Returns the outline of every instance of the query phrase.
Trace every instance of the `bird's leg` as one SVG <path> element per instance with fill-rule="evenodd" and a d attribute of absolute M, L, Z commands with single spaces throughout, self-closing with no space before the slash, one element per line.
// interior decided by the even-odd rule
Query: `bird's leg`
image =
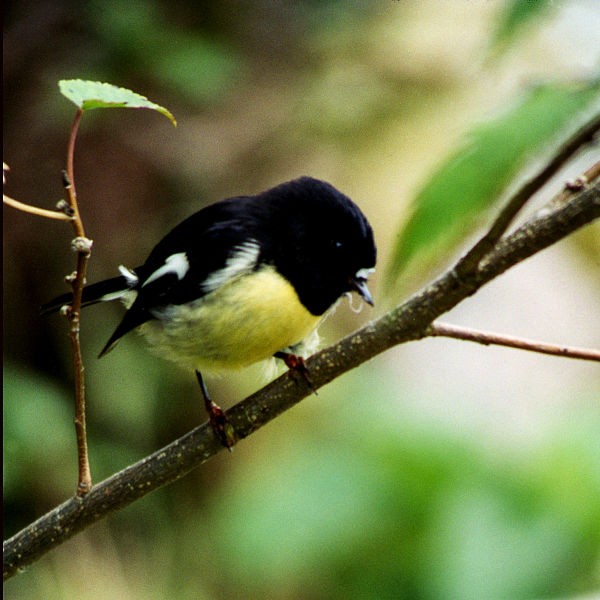
<path fill-rule="evenodd" d="M 215 403 L 211 400 L 200 371 L 196 370 L 196 376 L 202 392 L 206 410 L 208 414 L 211 427 L 214 433 L 225 447 L 232 452 L 233 445 L 237 442 L 234 428 L 229 421 L 224 411 Z"/>
<path fill-rule="evenodd" d="M 317 395 L 316 389 L 314 388 L 310 379 L 308 368 L 306 366 L 304 359 L 300 356 L 285 352 L 279 351 L 274 354 L 274 357 L 281 359 L 290 370 L 292 376 L 296 378 L 301 377 L 306 383 L 314 394 Z"/>

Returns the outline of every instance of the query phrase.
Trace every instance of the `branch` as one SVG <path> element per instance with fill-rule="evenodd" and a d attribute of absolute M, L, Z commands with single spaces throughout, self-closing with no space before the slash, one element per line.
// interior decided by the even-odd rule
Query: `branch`
<path fill-rule="evenodd" d="M 62 221 L 72 221 L 73 217 L 63 212 L 44 209 L 23 203 L 3 194 L 3 203 L 14 208 L 31 214 Z"/>
<path fill-rule="evenodd" d="M 494 278 L 518 263 L 558 241 L 600 216 L 600 182 L 573 193 L 568 202 L 555 204 L 501 240 L 481 261 L 459 275 L 454 266 L 424 289 L 376 321 L 308 359 L 306 365 L 311 374 L 311 385 L 286 373 L 229 410 L 227 416 L 239 439 L 245 438 L 322 386 L 380 353 L 398 344 L 427 336 L 432 322 Z M 7 579 L 24 566 L 31 563 L 78 532 L 157 488 L 179 479 L 223 449 L 207 422 L 167 446 L 96 485 L 85 496 L 71 498 L 27 527 L 4 543 L 3 577 Z"/>
<path fill-rule="evenodd" d="M 593 140 L 595 135 L 600 131 L 600 113 L 598 113 L 576 131 L 558 149 L 556 153 L 547 165 L 534 176 L 526 181 L 513 195 L 508 201 L 484 236 L 467 252 L 458 263 L 456 267 L 458 271 L 469 270 L 491 250 L 505 232 L 515 217 L 528 200 L 550 180 L 582 146 Z M 593 181 L 598 175 L 597 168 L 600 163 L 596 164 L 579 178 L 581 185 Z M 566 190 L 570 192 L 571 188 L 567 185 Z M 575 186 L 573 189 L 582 189 Z"/>
<path fill-rule="evenodd" d="M 78 207 L 74 181 L 74 150 L 77 133 L 83 110 L 78 108 L 71 130 L 67 154 L 67 172 L 63 173 L 69 202 L 61 201 L 58 205 L 61 211 L 50 211 L 22 203 L 3 194 L 3 203 L 25 212 L 54 219 L 72 222 L 76 237 L 72 243 L 72 249 L 77 254 L 76 271 L 65 279 L 72 284 L 73 302 L 65 313 L 69 323 L 69 337 L 73 359 L 75 394 L 75 423 L 78 457 L 78 480 L 76 495 L 83 496 L 92 488 L 92 482 L 87 445 L 85 402 L 84 372 L 80 341 L 80 316 L 81 302 L 87 264 L 91 251 L 92 241 L 86 238 L 83 224 Z M 3 162 L 3 185 L 5 182 L 5 174 L 10 168 Z"/>
<path fill-rule="evenodd" d="M 40 208 L 20 202 L 4 194 L 3 195 L 3 203 L 14 208 L 30 214 L 34 214 L 40 216 L 57 220 L 68 221 L 72 220 L 74 216 L 66 212 L 49 210 Z M 3 162 L 3 185 L 6 185 L 6 172 L 10 170 L 9 166 Z M 60 202 L 59 207 L 61 206 L 63 201 Z"/>
<path fill-rule="evenodd" d="M 551 355 L 600 362 L 600 350 L 556 345 L 542 342 L 484 331 L 480 331 L 444 323 L 437 322 L 430 325 L 426 332 L 427 336 L 436 337 L 445 337 L 474 342 L 485 345 L 498 345 Z"/>
<path fill-rule="evenodd" d="M 73 298 L 72 303 L 65 313 L 69 323 L 69 337 L 73 360 L 75 396 L 75 426 L 77 442 L 78 460 L 78 481 L 76 492 L 77 496 L 82 496 L 89 492 L 92 487 L 92 481 L 87 444 L 85 405 L 85 394 L 84 371 L 80 340 L 80 315 L 82 295 L 87 264 L 91 251 L 92 241 L 86 238 L 83 224 L 78 207 L 74 178 L 74 152 L 76 136 L 83 112 L 82 108 L 78 108 L 71 130 L 68 146 L 67 157 L 67 170 L 64 174 L 65 182 L 65 188 L 68 193 L 70 208 L 74 215 L 73 224 L 76 237 L 72 243 L 72 249 L 77 255 L 75 272 L 66 278 L 72 284 Z"/>

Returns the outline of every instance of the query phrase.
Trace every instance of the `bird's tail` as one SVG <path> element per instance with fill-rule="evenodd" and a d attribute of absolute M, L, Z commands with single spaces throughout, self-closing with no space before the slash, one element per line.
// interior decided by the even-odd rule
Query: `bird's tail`
<path fill-rule="evenodd" d="M 124 275 L 109 279 L 84 287 L 82 294 L 82 307 L 88 306 L 96 303 L 114 300 L 121 298 L 135 286 L 138 280 L 133 271 L 128 271 Z M 58 311 L 62 306 L 71 304 L 72 300 L 72 293 L 66 293 L 42 305 L 41 310 L 42 315 L 49 314 Z"/>

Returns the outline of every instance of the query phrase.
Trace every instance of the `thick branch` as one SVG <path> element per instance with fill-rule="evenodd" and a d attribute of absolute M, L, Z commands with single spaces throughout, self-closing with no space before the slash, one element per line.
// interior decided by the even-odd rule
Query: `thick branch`
<path fill-rule="evenodd" d="M 433 321 L 509 268 L 547 247 L 600 216 L 600 182 L 591 187 L 576 192 L 569 202 L 557 205 L 526 223 L 498 243 L 491 252 L 468 272 L 457 273 L 455 267 L 449 270 L 420 292 L 378 320 L 308 359 L 306 365 L 310 372 L 312 387 L 317 389 L 349 370 L 397 344 L 424 337 Z M 71 498 L 5 542 L 3 571 L 5 579 L 86 527 L 159 487 L 178 479 L 223 449 L 208 425 L 204 424 L 162 449 L 96 485 L 86 496 Z M 305 382 L 293 378 L 286 373 L 228 411 L 227 415 L 239 439 L 243 439 L 310 394 L 311 390 Z"/>

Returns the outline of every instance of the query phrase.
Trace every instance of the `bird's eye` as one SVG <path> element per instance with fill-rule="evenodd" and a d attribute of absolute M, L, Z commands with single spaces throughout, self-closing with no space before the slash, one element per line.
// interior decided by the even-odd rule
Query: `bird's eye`
<path fill-rule="evenodd" d="M 341 249 L 343 245 L 342 242 L 334 240 L 332 244 L 334 248 L 339 249 Z"/>

